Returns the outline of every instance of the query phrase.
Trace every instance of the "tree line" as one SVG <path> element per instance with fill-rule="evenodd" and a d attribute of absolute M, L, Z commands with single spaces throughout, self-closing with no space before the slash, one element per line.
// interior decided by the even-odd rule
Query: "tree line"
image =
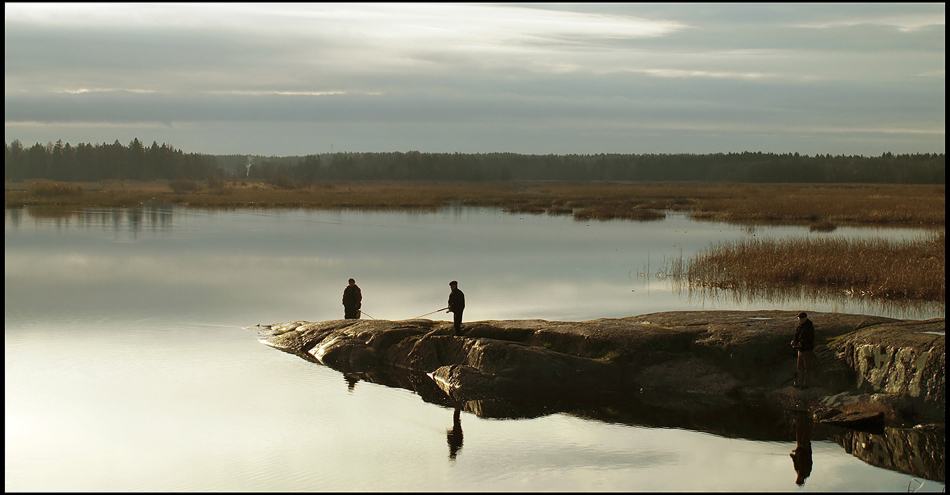
<path fill-rule="evenodd" d="M 126 147 L 117 140 L 112 144 L 98 144 L 80 143 L 74 147 L 68 143 L 63 144 L 62 140 L 44 145 L 38 143 L 26 149 L 18 139 L 9 144 L 5 143 L 5 180 L 46 179 L 61 181 L 95 181 L 113 179 L 126 179 L 147 181 L 158 179 L 184 179 L 201 180 L 226 175 L 213 156 L 195 153 L 186 153 L 167 144 L 158 145 L 156 141 L 150 146 L 146 146 L 137 137 Z"/>
<path fill-rule="evenodd" d="M 419 151 L 362 153 L 346 152 L 277 157 L 185 153 L 167 144 L 144 146 L 136 137 L 127 147 L 119 143 L 95 145 L 81 143 L 74 147 L 61 141 L 26 148 L 17 140 L 5 145 L 5 176 L 6 180 L 47 179 L 66 181 L 93 181 L 107 179 L 153 180 L 158 179 L 243 179 L 264 180 L 288 187 L 294 187 L 322 180 L 440 180 L 463 181 L 548 180 L 771 182 L 945 184 L 945 154 L 898 154 L 884 153 L 880 156 L 782 154 L 755 152 L 701 154 L 636 154 L 530 155 L 511 153 L 424 153 Z"/>

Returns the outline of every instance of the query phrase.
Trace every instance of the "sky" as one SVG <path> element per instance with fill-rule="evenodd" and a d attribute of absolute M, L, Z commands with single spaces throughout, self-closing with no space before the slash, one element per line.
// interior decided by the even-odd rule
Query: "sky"
<path fill-rule="evenodd" d="M 81 4 L 5 3 L 5 141 L 91 143 L 165 142 L 187 152 L 289 156 L 333 152 L 506 152 L 539 154 L 763 152 L 876 156 L 882 153 L 945 153 L 945 4 L 421 4 L 399 3 L 361 4 Z"/>

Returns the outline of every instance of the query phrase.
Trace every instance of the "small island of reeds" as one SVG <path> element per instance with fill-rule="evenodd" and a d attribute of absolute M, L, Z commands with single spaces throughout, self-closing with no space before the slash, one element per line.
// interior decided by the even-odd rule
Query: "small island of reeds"
<path fill-rule="evenodd" d="M 696 255 L 678 275 L 691 287 L 723 289 L 746 293 L 769 291 L 794 290 L 819 294 L 823 291 L 831 291 L 857 298 L 923 301 L 945 301 L 945 233 L 939 232 L 909 241 L 896 241 L 876 238 L 866 239 L 833 238 L 749 239 L 716 245 Z"/>

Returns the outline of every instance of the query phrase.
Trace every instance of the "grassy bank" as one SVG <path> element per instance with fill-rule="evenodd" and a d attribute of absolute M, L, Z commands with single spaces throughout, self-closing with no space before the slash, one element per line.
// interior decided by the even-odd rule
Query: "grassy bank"
<path fill-rule="evenodd" d="M 754 292 L 763 290 L 811 288 L 815 291 L 830 290 L 853 297 L 939 301 L 945 301 L 945 233 L 938 233 L 918 240 L 901 242 L 880 239 L 806 238 L 780 240 L 754 239 L 719 245 L 702 252 L 689 261 L 683 274 L 691 287 L 726 289 L 742 292 Z"/>
<path fill-rule="evenodd" d="M 5 204 L 6 208 L 27 206 L 96 207 L 131 207 L 143 204 L 163 204 L 210 208 L 282 207 L 332 209 L 343 208 L 376 209 L 434 209 L 453 204 L 500 207 L 511 212 L 560 215 L 569 214 L 579 220 L 600 219 L 654 220 L 663 218 L 663 210 L 686 211 L 697 220 L 711 220 L 742 224 L 782 224 L 809 225 L 815 230 L 831 230 L 842 225 L 881 225 L 937 228 L 945 226 L 945 186 L 925 185 L 776 184 L 587 182 L 583 183 L 547 182 L 440 183 L 432 182 L 320 182 L 301 188 L 293 188 L 265 182 L 227 182 L 159 181 L 145 183 L 115 182 L 71 184 L 53 183 L 5 183 Z"/>

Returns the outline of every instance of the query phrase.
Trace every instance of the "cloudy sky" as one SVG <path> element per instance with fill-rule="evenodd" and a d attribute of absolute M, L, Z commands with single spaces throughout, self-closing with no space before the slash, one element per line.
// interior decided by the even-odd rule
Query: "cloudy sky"
<path fill-rule="evenodd" d="M 857 154 L 945 152 L 945 4 L 556 4 L 173 4 L 5 4 L 5 140 L 85 142 L 164 141 L 186 151 L 220 154 L 298 155 L 336 151 L 512 152 L 521 153 L 702 153 L 744 151 Z"/>

